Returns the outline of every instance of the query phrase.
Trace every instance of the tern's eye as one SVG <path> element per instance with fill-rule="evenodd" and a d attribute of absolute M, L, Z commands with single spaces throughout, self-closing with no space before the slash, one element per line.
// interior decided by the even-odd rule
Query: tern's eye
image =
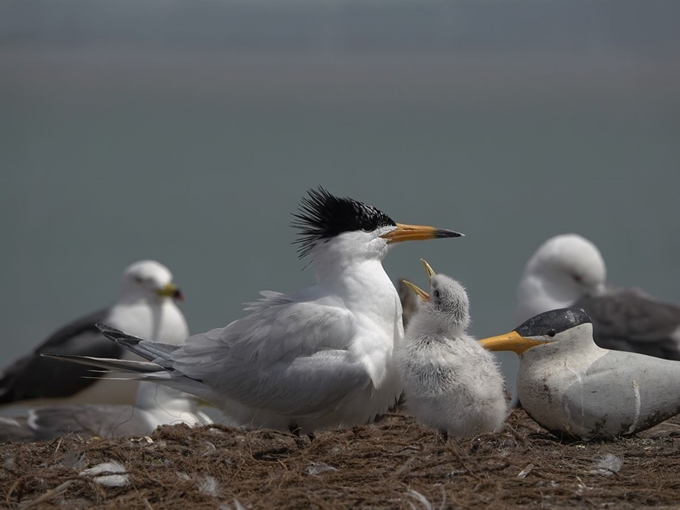
<path fill-rule="evenodd" d="M 547 334 L 550 337 L 554 337 L 556 334 L 556 330 L 554 329 L 550 329 Z"/>
<path fill-rule="evenodd" d="M 573 273 L 572 278 L 575 282 L 580 283 L 582 282 L 582 277 L 580 275 L 574 274 Z"/>
<path fill-rule="evenodd" d="M 440 291 L 438 290 L 434 290 L 433 295 L 436 299 L 439 299 L 440 297 Z"/>
<path fill-rule="evenodd" d="M 134 278 L 136 282 L 141 284 L 144 283 L 144 279 L 141 277 L 138 276 Z"/>

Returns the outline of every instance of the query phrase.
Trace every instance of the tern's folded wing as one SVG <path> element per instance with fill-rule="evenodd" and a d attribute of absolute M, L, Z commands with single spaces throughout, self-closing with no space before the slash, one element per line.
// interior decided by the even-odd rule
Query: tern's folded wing
<path fill-rule="evenodd" d="M 244 405 L 263 408 L 287 414 L 314 414 L 331 410 L 345 398 L 365 388 L 371 379 L 364 366 L 349 350 L 357 330 L 352 314 L 345 308 L 321 301 L 287 301 L 277 295 L 269 307 L 260 305 L 249 315 L 222 328 L 191 337 L 184 347 L 172 353 L 173 365 L 178 372 L 207 384 L 219 393 Z"/>
<path fill-rule="evenodd" d="M 216 392 L 243 405 L 262 409 L 284 415 L 319 417 L 331 412 L 343 403 L 353 398 L 370 384 L 371 380 L 367 370 L 346 351 L 324 351 L 313 355 L 298 357 L 291 362 L 279 362 L 265 368 L 255 365 L 238 367 L 213 376 L 208 382 Z"/>

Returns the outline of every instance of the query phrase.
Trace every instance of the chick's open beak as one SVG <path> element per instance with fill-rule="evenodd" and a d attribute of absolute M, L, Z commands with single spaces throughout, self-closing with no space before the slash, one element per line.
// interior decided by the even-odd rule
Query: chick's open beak
<path fill-rule="evenodd" d="M 535 346 L 544 344 L 549 342 L 533 340 L 528 338 L 523 337 L 513 330 L 512 332 L 479 340 L 479 343 L 489 351 L 511 351 L 517 353 L 518 355 Z"/>
<path fill-rule="evenodd" d="M 381 236 L 382 238 L 387 240 L 389 244 L 407 241 L 413 241 L 455 237 L 460 237 L 464 235 L 450 230 L 435 228 L 436 227 L 417 225 L 409 225 L 397 223 L 396 229 Z"/>
<path fill-rule="evenodd" d="M 175 283 L 169 283 L 157 290 L 156 291 L 157 294 L 162 297 L 170 297 L 176 300 L 180 301 L 184 301 L 184 296 L 180 289 L 179 289 Z"/>
<path fill-rule="evenodd" d="M 426 302 L 430 300 L 430 295 L 426 292 L 414 284 L 406 280 L 402 280 L 405 285 L 406 285 L 418 295 L 422 300 Z"/>
<path fill-rule="evenodd" d="M 436 273 L 426 260 L 421 258 L 420 260 L 423 265 L 425 269 L 428 280 L 431 284 L 431 279 Z"/>

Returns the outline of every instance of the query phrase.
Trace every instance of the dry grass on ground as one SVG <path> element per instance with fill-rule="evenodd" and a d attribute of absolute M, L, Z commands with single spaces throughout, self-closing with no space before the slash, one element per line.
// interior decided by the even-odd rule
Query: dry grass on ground
<path fill-rule="evenodd" d="M 454 439 L 445 444 L 431 431 L 415 424 L 410 416 L 392 413 L 376 424 L 339 431 L 318 433 L 314 442 L 273 431 L 246 431 L 217 426 L 192 429 L 182 426 L 160 428 L 149 440 L 64 438 L 52 442 L 0 445 L 0 506 L 10 508 L 124 508 L 128 509 L 313 508 L 429 508 L 588 507 L 622 508 L 675 507 L 680 500 L 680 420 L 672 420 L 634 438 L 603 442 L 573 443 L 561 442 L 542 430 L 520 410 L 514 411 L 504 432 L 467 439 Z M 77 474 L 84 469 L 110 459 L 120 462 L 129 473 L 130 483 L 124 487 L 105 487 Z M 612 469 L 598 468 L 598 462 L 610 455 Z"/>

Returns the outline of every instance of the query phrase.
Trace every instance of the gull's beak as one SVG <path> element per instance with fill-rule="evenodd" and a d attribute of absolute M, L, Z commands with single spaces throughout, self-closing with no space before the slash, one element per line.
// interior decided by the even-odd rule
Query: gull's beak
<path fill-rule="evenodd" d="M 409 225 L 397 223 L 396 229 L 381 236 L 384 240 L 385 238 L 389 244 L 407 241 L 414 241 L 465 236 L 463 234 L 449 230 L 436 228 L 435 227 L 418 225 Z"/>
<path fill-rule="evenodd" d="M 176 300 L 180 301 L 184 301 L 184 296 L 175 283 L 169 283 L 164 286 L 156 290 L 156 294 L 162 297 L 170 297 Z"/>
<path fill-rule="evenodd" d="M 495 336 L 479 340 L 479 343 L 489 351 L 511 351 L 517 353 L 518 355 L 523 353 L 527 350 L 538 345 L 542 345 L 551 342 L 533 340 L 528 338 L 523 337 L 515 331 L 503 335 Z"/>
<path fill-rule="evenodd" d="M 418 295 L 422 300 L 426 302 L 430 300 L 430 295 L 426 292 L 414 284 L 406 280 L 402 280 L 402 282 L 406 285 Z"/>
<path fill-rule="evenodd" d="M 436 274 L 434 270 L 432 268 L 427 261 L 421 258 L 420 260 L 423 265 L 425 269 L 428 280 L 431 284 L 431 278 Z"/>

